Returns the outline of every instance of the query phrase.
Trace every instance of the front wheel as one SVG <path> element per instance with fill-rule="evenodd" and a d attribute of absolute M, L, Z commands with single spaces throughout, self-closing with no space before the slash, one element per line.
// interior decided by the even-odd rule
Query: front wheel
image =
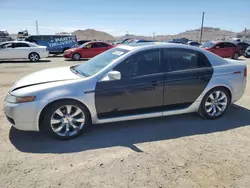
<path fill-rule="evenodd" d="M 44 120 L 42 126 L 44 126 L 46 132 L 55 137 L 62 140 L 69 139 L 73 138 L 81 134 L 86 127 L 90 124 L 90 116 L 85 106 L 78 102 L 69 100 L 64 100 L 66 101 L 59 101 L 51 105 L 45 113 L 44 118 Z"/>
<path fill-rule="evenodd" d="M 81 56 L 79 53 L 75 53 L 74 55 L 73 53 L 72 59 L 76 61 L 80 60 Z"/>
<path fill-rule="evenodd" d="M 40 58 L 39 54 L 38 54 L 34 52 L 32 52 L 29 56 L 30 61 L 33 62 L 38 62 Z"/>
<path fill-rule="evenodd" d="M 206 119 L 216 119 L 221 117 L 226 111 L 227 110 L 231 100 L 229 92 L 226 89 L 222 88 L 215 88 L 208 92 L 204 97 L 201 103 L 199 111 L 199 114 Z"/>

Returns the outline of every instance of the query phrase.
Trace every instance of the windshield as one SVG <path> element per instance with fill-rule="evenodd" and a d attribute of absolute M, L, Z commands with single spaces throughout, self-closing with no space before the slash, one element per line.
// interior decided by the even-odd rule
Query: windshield
<path fill-rule="evenodd" d="M 212 48 L 215 44 L 216 43 L 210 42 L 206 42 L 200 47 L 205 48 Z"/>
<path fill-rule="evenodd" d="M 118 48 L 113 48 L 89 60 L 85 63 L 79 65 L 75 67 L 75 69 L 76 71 L 84 76 L 91 76 L 97 73 L 110 64 L 111 62 L 120 57 L 128 52 L 129 51 L 124 49 Z"/>
<path fill-rule="evenodd" d="M 37 47 L 40 46 L 34 43 L 29 43 L 29 46 L 33 47 Z"/>

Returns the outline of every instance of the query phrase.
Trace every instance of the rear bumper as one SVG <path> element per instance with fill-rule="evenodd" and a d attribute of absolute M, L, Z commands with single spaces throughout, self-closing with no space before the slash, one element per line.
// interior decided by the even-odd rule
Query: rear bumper
<path fill-rule="evenodd" d="M 40 58 L 47 58 L 49 56 L 49 52 L 47 51 L 45 52 L 40 52 L 39 56 L 40 54 Z"/>

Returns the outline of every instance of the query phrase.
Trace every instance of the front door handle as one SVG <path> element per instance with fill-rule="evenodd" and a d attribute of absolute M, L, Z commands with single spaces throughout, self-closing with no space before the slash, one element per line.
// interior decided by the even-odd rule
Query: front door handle
<path fill-rule="evenodd" d="M 161 82 L 159 81 L 152 81 L 152 85 L 155 86 L 159 84 Z"/>

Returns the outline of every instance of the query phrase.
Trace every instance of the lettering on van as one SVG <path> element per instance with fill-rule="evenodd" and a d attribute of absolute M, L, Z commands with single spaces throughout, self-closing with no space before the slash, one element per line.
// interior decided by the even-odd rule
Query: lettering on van
<path fill-rule="evenodd" d="M 50 48 L 57 46 L 61 46 L 73 43 L 75 43 L 75 37 L 68 36 L 70 37 L 64 37 L 56 38 L 50 41 L 49 42 L 48 44 Z"/>

